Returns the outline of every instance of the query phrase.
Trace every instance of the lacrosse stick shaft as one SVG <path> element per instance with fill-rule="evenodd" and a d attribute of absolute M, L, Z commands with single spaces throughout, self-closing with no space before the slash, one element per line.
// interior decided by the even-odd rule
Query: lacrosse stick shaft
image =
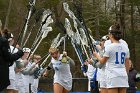
<path fill-rule="evenodd" d="M 28 13 L 28 15 L 26 19 L 25 28 L 24 26 L 23 34 L 21 40 L 21 44 L 20 44 L 22 48 L 23 44 L 27 30 L 29 22 L 29 20 L 32 14 L 33 10 L 36 0 L 35 0 L 31 3 L 33 4 L 30 4 L 30 9 Z"/>
<path fill-rule="evenodd" d="M 65 45 L 66 43 L 64 38 L 64 47 L 63 51 L 65 51 Z"/>
<path fill-rule="evenodd" d="M 30 35 L 31 37 L 31 32 L 30 32 L 27 37 L 23 45 L 23 47 L 24 47 L 29 39 Z"/>
<path fill-rule="evenodd" d="M 76 53 L 81 64 L 82 65 L 83 65 L 83 61 L 77 49 L 76 48 L 74 43 L 72 42 L 71 42 L 74 49 Z"/>

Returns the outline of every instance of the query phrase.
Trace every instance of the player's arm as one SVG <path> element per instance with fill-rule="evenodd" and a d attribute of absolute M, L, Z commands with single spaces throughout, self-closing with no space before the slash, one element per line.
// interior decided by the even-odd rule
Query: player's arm
<path fill-rule="evenodd" d="M 102 64 L 106 63 L 109 57 L 103 56 L 102 58 L 97 52 L 93 52 L 93 54 L 101 64 Z"/>
<path fill-rule="evenodd" d="M 125 67 L 128 74 L 129 72 L 129 58 L 126 58 L 125 61 Z"/>
<path fill-rule="evenodd" d="M 129 49 L 127 50 L 127 53 L 126 53 L 126 59 L 125 59 L 125 68 L 126 68 L 127 73 L 129 73 L 129 65 L 130 65 L 130 62 L 129 62 L 131 60 L 129 59 L 130 58 L 130 52 L 129 52 Z M 127 47 L 128 48 L 128 47 Z"/>
<path fill-rule="evenodd" d="M 51 71 L 52 67 L 53 67 L 51 61 L 46 68 L 43 74 L 44 77 L 47 77 L 49 72 L 50 69 Z"/>

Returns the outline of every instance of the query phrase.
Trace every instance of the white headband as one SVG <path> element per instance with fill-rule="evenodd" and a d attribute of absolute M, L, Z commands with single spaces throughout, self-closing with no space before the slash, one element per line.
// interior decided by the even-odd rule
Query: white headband
<path fill-rule="evenodd" d="M 23 48 L 23 52 L 25 52 L 29 53 L 31 50 L 28 48 Z"/>

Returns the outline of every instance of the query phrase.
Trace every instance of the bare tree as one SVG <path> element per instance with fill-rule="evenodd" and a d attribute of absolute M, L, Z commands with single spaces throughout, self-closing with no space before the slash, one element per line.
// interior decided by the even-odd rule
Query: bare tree
<path fill-rule="evenodd" d="M 125 39 L 125 0 L 120 0 L 120 24 L 121 30 L 123 34 L 123 38 Z"/>
<path fill-rule="evenodd" d="M 9 4 L 7 13 L 5 21 L 4 28 L 7 28 L 8 27 L 9 19 L 10 12 L 11 10 L 12 0 L 9 0 Z"/>
<path fill-rule="evenodd" d="M 116 0 L 114 0 L 115 4 L 115 10 L 116 18 L 116 22 L 117 22 L 119 18 L 120 9 L 119 5 L 120 7 L 120 2 Z"/>
<path fill-rule="evenodd" d="M 100 28 L 99 27 L 100 24 L 99 19 L 100 21 L 99 16 L 99 2 L 101 2 L 97 0 L 93 0 L 93 8 L 94 6 L 93 10 L 94 9 L 93 13 L 94 17 L 94 20 L 95 24 L 94 22 L 96 36 L 99 40 L 100 36 L 100 32 L 99 34 L 100 30 L 99 32 Z"/>
<path fill-rule="evenodd" d="M 135 38 L 135 32 L 136 34 L 134 27 L 134 5 L 133 0 L 130 0 L 131 6 L 131 11 L 130 9 L 131 13 L 131 38 L 132 36 L 131 40 L 131 44 L 132 48 L 131 53 L 132 54 L 131 57 L 134 63 L 136 62 L 136 56 L 135 43 L 136 45 Z M 134 65 L 135 67 L 135 64 Z"/>

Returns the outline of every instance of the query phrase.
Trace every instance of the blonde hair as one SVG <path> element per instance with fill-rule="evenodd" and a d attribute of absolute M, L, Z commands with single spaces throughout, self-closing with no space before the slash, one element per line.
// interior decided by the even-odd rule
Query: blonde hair
<path fill-rule="evenodd" d="M 52 48 L 52 46 L 49 50 L 49 54 L 50 53 L 58 52 L 60 50 L 56 48 Z"/>
<path fill-rule="evenodd" d="M 36 59 L 41 59 L 41 56 L 39 55 L 34 55 L 33 58 Z"/>
<path fill-rule="evenodd" d="M 31 60 L 36 59 L 41 59 L 41 56 L 39 55 L 34 54 L 36 55 L 30 55 L 30 58 Z"/>

